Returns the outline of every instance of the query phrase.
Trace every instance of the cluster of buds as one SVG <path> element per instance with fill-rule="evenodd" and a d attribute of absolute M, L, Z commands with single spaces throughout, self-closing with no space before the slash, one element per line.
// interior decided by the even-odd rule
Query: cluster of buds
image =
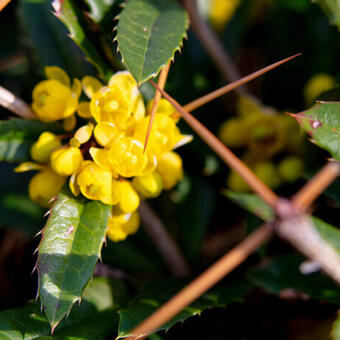
<path fill-rule="evenodd" d="M 238 101 L 237 108 L 237 116 L 226 121 L 221 126 L 219 132 L 220 139 L 228 146 L 236 149 L 243 150 L 243 160 L 255 173 L 262 181 L 272 188 L 276 188 L 285 183 L 290 183 L 297 180 L 302 176 L 304 166 L 302 158 L 302 148 L 304 135 L 294 118 L 276 111 L 272 108 L 261 105 L 255 98 L 248 96 L 241 96 Z M 227 184 L 230 189 L 236 191 L 248 191 L 249 187 L 237 172 L 231 171 L 227 180 Z"/>
<path fill-rule="evenodd" d="M 65 134 L 58 135 L 45 131 L 31 147 L 32 162 L 23 163 L 16 168 L 17 172 L 32 170 L 40 171 L 31 179 L 29 186 L 29 197 L 46 208 L 67 181 L 70 189 L 74 196 L 82 195 L 91 200 L 97 200 L 112 207 L 112 214 L 109 220 L 107 235 L 112 241 L 119 241 L 136 232 L 139 226 L 140 219 L 137 210 L 141 200 L 158 196 L 163 189 L 171 189 L 182 179 L 183 173 L 181 157 L 172 150 L 192 140 L 190 136 L 182 135 L 177 127 L 178 115 L 167 100 L 161 99 L 154 120 L 146 152 L 143 147 L 150 119 L 151 101 L 145 109 L 144 101 L 135 81 L 131 74 L 125 71 L 115 73 L 105 86 L 95 77 L 85 76 L 81 81 L 74 79 L 72 84 L 67 74 L 57 66 L 46 67 L 45 72 L 48 79 L 41 82 L 34 88 L 32 108 L 39 119 L 48 122 L 63 120 Z M 83 91 L 88 100 L 78 102 Z"/>

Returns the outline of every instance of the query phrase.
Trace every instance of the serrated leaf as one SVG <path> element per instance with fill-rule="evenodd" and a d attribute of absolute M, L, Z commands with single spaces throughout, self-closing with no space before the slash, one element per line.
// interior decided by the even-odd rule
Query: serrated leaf
<path fill-rule="evenodd" d="M 324 11 L 328 17 L 331 24 L 337 25 L 339 29 L 340 27 L 340 4 L 339 0 L 312 0 L 315 2 L 319 4 L 320 6 Z"/>
<path fill-rule="evenodd" d="M 109 65 L 105 62 L 95 46 L 93 44 L 90 39 L 90 34 L 87 28 L 87 25 L 79 9 L 72 0 L 54 0 L 53 5 L 55 10 L 55 14 L 66 26 L 70 32 L 70 36 L 74 41 L 81 49 L 85 54 L 90 62 L 95 66 L 101 76 L 104 80 L 108 80 L 113 73 Z"/>
<path fill-rule="evenodd" d="M 336 160 L 340 160 L 340 102 L 328 102 L 330 103 L 316 104 L 310 109 L 297 114 L 293 115 L 297 120 L 301 126 L 311 137 L 314 142 L 320 147 L 328 151 Z"/>
<path fill-rule="evenodd" d="M 39 135 L 44 131 L 58 132 L 62 132 L 61 126 L 56 124 L 49 124 L 34 120 L 14 119 L 4 120 L 0 121 L 0 161 L 13 161 L 17 162 L 30 160 L 30 153 L 29 153 L 31 145 L 37 140 Z"/>
<path fill-rule="evenodd" d="M 119 21 L 117 27 L 117 36 L 118 48 L 121 54 L 123 62 L 139 84 L 157 75 L 161 68 L 167 65 L 169 61 L 180 48 L 182 41 L 185 36 L 189 21 L 186 13 L 182 7 L 175 1 L 169 0 L 129 0 L 120 14 Z"/>
<path fill-rule="evenodd" d="M 116 332 L 118 327 L 118 316 L 116 312 L 117 305 L 114 301 L 113 297 L 121 293 L 123 285 L 121 281 L 98 277 L 87 285 L 84 291 L 84 298 L 80 306 L 73 309 L 68 319 L 57 328 L 53 336 L 50 336 L 50 326 L 48 320 L 41 312 L 37 303 L 29 303 L 27 306 L 0 312 L 0 339 L 28 340 L 32 339 L 41 340 L 54 339 L 65 340 L 69 339 L 76 340 L 102 340 L 111 333 Z M 108 299 L 104 302 L 104 298 Z"/>
<path fill-rule="evenodd" d="M 184 286 L 184 282 L 171 280 L 153 280 L 142 289 L 131 303 L 127 307 L 120 309 L 119 313 L 120 317 L 119 325 L 118 338 L 123 338 L 133 336 L 131 332 L 136 326 L 168 300 Z M 168 329 L 178 322 L 182 322 L 188 318 L 201 313 L 204 309 L 216 307 L 223 307 L 233 302 L 242 301 L 243 296 L 253 287 L 247 280 L 243 280 L 231 281 L 226 285 L 217 287 L 202 296 L 195 302 L 183 310 L 170 321 L 155 331 Z"/>
<path fill-rule="evenodd" d="M 65 188 L 58 196 L 51 210 L 50 216 L 43 230 L 43 234 L 39 249 L 37 265 L 39 280 L 39 287 L 38 292 L 47 317 L 53 329 L 71 309 L 73 304 L 81 298 L 82 290 L 91 277 L 96 263 L 99 257 L 104 239 L 111 207 L 103 204 L 98 201 L 88 201 L 82 198 L 76 198 Z"/>
<path fill-rule="evenodd" d="M 267 204 L 259 197 L 257 195 L 244 193 L 234 192 L 226 189 L 223 193 L 230 199 L 251 213 L 266 221 L 274 220 L 275 216 L 273 209 Z"/>
<path fill-rule="evenodd" d="M 299 267 L 304 260 L 302 256 L 295 254 L 290 254 L 279 257 L 260 268 L 254 268 L 249 271 L 247 277 L 255 284 L 263 288 L 270 293 L 274 294 L 278 294 L 285 289 L 293 289 L 297 292 L 307 294 L 312 298 L 338 304 L 340 303 L 340 291 L 337 285 L 330 279 L 326 276 L 320 273 L 314 273 L 307 275 L 300 274 Z"/>

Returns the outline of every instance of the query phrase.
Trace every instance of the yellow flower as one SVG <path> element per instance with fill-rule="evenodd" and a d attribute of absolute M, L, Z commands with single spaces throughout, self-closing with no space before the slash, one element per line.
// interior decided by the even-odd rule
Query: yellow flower
<path fill-rule="evenodd" d="M 54 134 L 50 132 L 43 132 L 39 137 L 37 141 L 33 144 L 30 150 L 30 152 L 32 159 L 40 163 L 47 163 L 49 159 L 51 152 L 61 147 L 61 142 L 59 137 Z"/>
<path fill-rule="evenodd" d="M 310 78 L 307 83 L 305 87 L 304 92 L 305 99 L 307 104 L 310 104 L 322 94 L 322 93 L 327 91 L 334 87 L 336 82 L 334 77 L 330 75 L 323 73 L 319 73 Z"/>
<path fill-rule="evenodd" d="M 175 146 L 182 138 L 179 130 L 174 121 L 169 117 L 163 114 L 156 114 L 150 136 L 148 144 L 148 148 L 157 158 L 163 154 L 172 150 Z M 150 117 L 146 117 L 141 120 L 135 124 L 133 134 L 132 136 L 139 141 L 144 144 L 147 131 L 149 123 Z"/>
<path fill-rule="evenodd" d="M 44 207 L 48 207 L 52 198 L 57 195 L 64 184 L 66 180 L 66 177 L 61 176 L 52 171 L 50 168 L 46 168 L 35 175 L 31 178 L 29 185 L 29 196 L 32 200 L 37 202 Z"/>
<path fill-rule="evenodd" d="M 162 184 L 162 179 L 160 175 L 156 172 L 151 173 L 145 176 L 137 176 L 133 178 L 132 183 L 134 188 L 140 193 L 142 197 L 148 198 L 152 198 L 156 197 L 161 193 L 163 185 Z"/>
<path fill-rule="evenodd" d="M 86 143 L 91 138 L 94 127 L 95 126 L 91 123 L 88 123 L 88 124 L 81 127 L 75 132 L 74 137 L 70 140 L 70 144 L 73 146 L 78 147 L 82 144 Z"/>
<path fill-rule="evenodd" d="M 158 161 L 156 170 L 161 177 L 164 189 L 170 189 L 176 185 L 178 181 L 182 180 L 183 176 L 182 159 L 177 153 L 173 152 L 168 152 L 161 157 Z"/>
<path fill-rule="evenodd" d="M 120 127 L 125 127 L 127 121 L 130 117 L 132 112 L 132 104 L 129 99 L 124 92 L 117 84 L 114 84 L 110 87 L 103 87 L 93 95 L 90 104 L 90 110 L 93 116 L 97 122 L 109 122 L 114 124 Z"/>
<path fill-rule="evenodd" d="M 122 241 L 129 235 L 136 233 L 139 227 L 140 223 L 140 217 L 137 211 L 130 213 L 117 215 L 110 218 L 109 217 L 107 235 L 111 240 L 115 242 Z"/>
<path fill-rule="evenodd" d="M 32 107 L 39 119 L 45 122 L 50 122 L 66 118 L 72 116 L 75 112 L 78 105 L 78 101 L 81 91 L 81 86 L 78 79 L 74 79 L 74 82 L 71 88 L 69 77 L 63 70 L 57 67 L 51 66 L 53 67 L 46 67 L 45 72 L 48 79 L 40 82 L 35 87 L 32 94 L 33 100 Z"/>
<path fill-rule="evenodd" d="M 139 175 L 146 168 L 148 161 L 148 157 L 143 151 L 143 145 L 138 141 L 130 137 L 122 137 L 115 139 L 112 143 L 108 153 L 109 161 L 115 171 L 119 174 L 124 177 L 131 177 Z"/>
<path fill-rule="evenodd" d="M 174 120 L 177 123 L 180 117 L 180 115 L 174 108 L 170 102 L 163 98 L 161 98 L 158 105 L 156 112 L 158 114 L 163 114 L 168 116 Z M 150 114 L 152 110 L 153 102 L 153 100 L 152 100 L 148 102 L 147 107 L 147 114 Z"/>
<path fill-rule="evenodd" d="M 99 200 L 106 204 L 110 204 L 111 205 L 116 204 L 120 201 L 121 197 L 121 187 L 119 182 L 112 179 L 112 173 L 102 168 L 91 161 L 84 161 L 85 165 L 81 168 L 75 179 L 80 191 L 86 198 L 94 200 Z M 71 188 L 71 182 L 70 185 Z"/>
<path fill-rule="evenodd" d="M 135 122 L 139 120 L 145 116 L 145 108 L 143 98 L 140 92 L 139 92 L 137 84 L 135 80 L 132 76 L 128 71 L 121 71 L 114 74 L 110 79 L 108 84 L 109 88 L 115 84 L 120 88 L 123 89 L 132 106 L 132 115 L 129 119 L 129 124 Z"/>
<path fill-rule="evenodd" d="M 121 199 L 118 205 L 119 208 L 121 212 L 126 213 L 132 212 L 136 210 L 138 207 L 140 203 L 140 199 L 138 194 L 133 187 L 131 182 L 129 181 L 122 181 L 120 182 L 121 186 L 121 192 L 122 194 Z"/>
<path fill-rule="evenodd" d="M 229 20 L 230 20 L 238 6 L 240 2 L 240 0 L 212 0 L 211 8 L 210 12 L 210 16 L 212 24 L 217 31 L 222 31 Z"/>
<path fill-rule="evenodd" d="M 62 176 L 68 176 L 74 174 L 79 168 L 83 160 L 83 157 L 81 152 L 78 148 L 70 146 L 72 147 L 61 148 L 56 150 L 52 152 L 51 157 L 51 166 L 54 171 L 58 174 Z"/>

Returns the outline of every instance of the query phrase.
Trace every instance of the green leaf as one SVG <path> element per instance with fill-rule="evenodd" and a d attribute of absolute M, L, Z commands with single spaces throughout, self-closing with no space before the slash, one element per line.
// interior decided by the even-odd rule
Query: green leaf
<path fill-rule="evenodd" d="M 121 54 L 123 62 L 139 84 L 157 75 L 161 68 L 167 65 L 170 59 L 174 58 L 174 53 L 180 49 L 183 39 L 186 35 L 186 31 L 189 21 L 186 13 L 182 7 L 175 1 L 169 0 L 129 0 L 120 15 L 117 31 L 118 48 Z"/>
<path fill-rule="evenodd" d="M 108 80 L 113 73 L 111 69 L 108 64 L 104 61 L 98 50 L 93 44 L 89 38 L 91 34 L 87 28 L 87 24 L 82 15 L 79 9 L 72 0 L 55 0 L 53 3 L 55 14 L 66 26 L 70 32 L 70 36 L 86 55 L 88 59 L 95 67 L 98 71 L 100 75 L 104 80 Z"/>
<path fill-rule="evenodd" d="M 331 335 L 333 340 L 339 340 L 340 338 L 340 311 L 338 311 L 337 319 L 335 321 L 332 326 L 332 328 Z"/>
<path fill-rule="evenodd" d="M 322 238 L 337 251 L 340 256 L 340 230 L 329 224 L 315 217 L 311 218 L 315 227 Z"/>
<path fill-rule="evenodd" d="M 256 195 L 252 194 L 235 192 L 227 190 L 226 189 L 223 193 L 230 199 L 243 208 L 253 214 L 266 221 L 274 220 L 275 216 L 274 212 L 271 207 L 260 198 Z"/>
<path fill-rule="evenodd" d="M 260 268 L 254 268 L 249 271 L 247 276 L 253 283 L 263 288 L 270 293 L 275 294 L 279 294 L 282 290 L 290 288 L 300 293 L 308 294 L 312 298 L 338 304 L 340 303 L 340 291 L 337 285 L 330 279 L 326 276 L 320 273 L 314 273 L 307 275 L 302 275 L 299 270 L 299 267 L 304 260 L 302 256 L 294 254 L 290 254 L 279 257 Z"/>
<path fill-rule="evenodd" d="M 328 151 L 336 160 L 340 160 L 340 102 L 331 102 L 327 103 L 317 104 L 310 109 L 297 114 L 293 115 L 297 120 L 301 126 L 311 137 L 314 142 L 320 147 Z"/>
<path fill-rule="evenodd" d="M 49 65 L 56 65 L 66 70 L 71 76 L 83 76 L 84 74 L 93 73 L 92 66 L 85 60 L 84 55 L 80 48 L 72 42 L 67 35 L 67 29 L 52 13 L 52 6 L 50 1 L 40 0 L 19 0 L 20 18 L 23 23 L 26 33 L 33 48 L 33 52 L 37 55 L 39 61 L 42 66 Z"/>
<path fill-rule="evenodd" d="M 127 307 L 120 309 L 119 313 L 120 317 L 119 325 L 118 338 L 123 338 L 133 336 L 131 332 L 136 326 L 168 300 L 184 286 L 184 282 L 171 280 L 153 280 L 142 289 L 131 303 Z M 183 321 L 192 316 L 200 314 L 205 308 L 222 307 L 234 302 L 241 301 L 243 297 L 253 286 L 247 281 L 243 279 L 242 280 L 232 281 L 225 285 L 217 287 L 202 296 L 195 302 L 186 308 L 178 314 L 170 321 L 156 330 L 155 332 L 161 330 L 168 329 L 180 321 Z"/>
<path fill-rule="evenodd" d="M 97 277 L 85 287 L 82 304 L 73 309 L 69 317 L 55 331 L 54 336 L 50 336 L 50 326 L 48 321 L 44 315 L 40 312 L 38 304 L 34 303 L 30 303 L 24 307 L 7 310 L 0 312 L 0 338 L 5 340 L 7 339 L 24 340 L 37 339 L 41 340 L 54 339 L 64 340 L 68 339 L 73 340 L 90 340 L 101 340 L 118 329 L 118 316 L 115 311 L 119 298 L 115 300 L 114 296 L 119 296 L 125 288 L 123 282 L 116 279 L 112 279 Z"/>
<path fill-rule="evenodd" d="M 91 277 L 96 263 L 99 257 L 104 239 L 111 207 L 103 204 L 98 201 L 90 201 L 80 198 L 75 198 L 67 189 L 63 189 L 57 198 L 51 210 L 49 219 L 43 230 L 42 240 L 39 246 L 39 254 L 37 262 L 39 281 L 39 292 L 45 312 L 53 330 L 71 309 L 72 305 L 81 298 L 82 290 Z"/>
<path fill-rule="evenodd" d="M 314 0 L 312 1 L 318 3 L 323 10 L 325 12 L 329 19 L 331 24 L 337 25 L 339 29 L 340 27 L 340 4 L 338 0 Z"/>
<path fill-rule="evenodd" d="M 30 160 L 30 146 L 37 140 L 39 135 L 44 131 L 58 132 L 62 132 L 61 126 L 54 124 L 49 124 L 34 120 L 15 119 L 4 120 L 0 121 L 0 160 L 20 162 Z"/>

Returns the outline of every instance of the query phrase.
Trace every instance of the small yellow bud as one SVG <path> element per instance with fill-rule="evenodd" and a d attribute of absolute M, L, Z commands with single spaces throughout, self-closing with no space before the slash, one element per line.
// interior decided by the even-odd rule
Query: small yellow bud
<path fill-rule="evenodd" d="M 118 172 L 122 176 L 127 177 L 131 177 L 140 175 L 147 165 L 148 161 L 148 157 L 143 151 L 143 146 L 141 142 L 130 137 L 121 137 L 114 140 L 111 145 L 108 154 L 110 162 L 114 170 Z"/>
<path fill-rule="evenodd" d="M 137 176 L 133 178 L 132 182 L 133 186 L 141 195 L 142 196 L 146 198 L 152 198 L 156 197 L 161 193 L 163 185 L 162 184 L 162 179 L 160 175 L 156 172 L 154 172 L 150 174 L 145 176 Z"/>
<path fill-rule="evenodd" d="M 282 160 L 279 164 L 278 169 L 280 175 L 284 181 L 289 182 L 293 182 L 300 178 L 302 176 L 304 165 L 303 167 L 303 162 L 300 158 L 292 156 L 291 157 L 287 157 Z"/>
<path fill-rule="evenodd" d="M 311 77 L 308 81 L 305 87 L 304 92 L 305 99 L 307 104 L 311 104 L 314 100 L 318 98 L 318 96 L 334 87 L 336 82 L 335 83 L 335 78 L 330 75 L 324 73 L 320 73 Z"/>
<path fill-rule="evenodd" d="M 246 143 L 246 138 L 245 133 L 244 124 L 242 120 L 237 118 L 231 118 L 223 123 L 220 128 L 218 134 L 219 137 L 223 143 L 232 148 L 238 148 L 244 146 Z"/>
<path fill-rule="evenodd" d="M 182 160 L 178 154 L 174 152 L 168 152 L 161 157 L 158 161 L 157 167 L 156 169 L 157 173 L 161 176 L 164 189 L 170 189 L 176 185 L 183 177 L 183 173 Z"/>
<path fill-rule="evenodd" d="M 249 187 L 247 183 L 244 180 L 237 172 L 233 171 L 231 171 L 227 179 L 227 185 L 230 190 L 238 192 L 245 192 L 249 191 Z"/>
<path fill-rule="evenodd" d="M 222 31 L 227 23 L 232 17 L 240 2 L 240 0 L 212 0 L 211 6 L 210 15 L 211 22 L 214 28 L 218 31 Z"/>
<path fill-rule="evenodd" d="M 277 168 L 272 162 L 266 161 L 267 162 L 262 162 L 257 164 L 254 168 L 255 173 L 259 178 L 261 180 L 270 187 L 274 189 L 280 186 L 281 182 L 280 174 L 279 173 Z"/>
<path fill-rule="evenodd" d="M 61 143 L 60 138 L 54 134 L 50 132 L 43 132 L 39 137 L 37 141 L 33 144 L 30 150 L 31 155 L 32 159 L 40 163 L 47 163 L 49 159 L 51 152 L 61 147 Z"/>
<path fill-rule="evenodd" d="M 66 180 L 66 178 L 55 173 L 51 169 L 47 168 L 39 173 L 32 177 L 29 184 L 29 195 L 32 200 L 39 203 L 42 207 L 48 207 L 50 204 L 50 200 L 59 193 Z"/>
<path fill-rule="evenodd" d="M 70 147 L 66 148 L 61 148 L 52 152 L 51 157 L 51 166 L 54 171 L 58 174 L 62 176 L 68 176 L 74 174 L 79 168 L 83 160 L 83 157 L 81 152 L 78 148 L 74 147 Z"/>
<path fill-rule="evenodd" d="M 115 216 L 115 215 L 110 218 L 109 217 L 107 235 L 112 241 L 116 242 L 124 240 L 127 236 L 136 233 L 139 227 L 140 223 L 140 217 L 137 211 L 132 213 L 120 214 Z"/>
<path fill-rule="evenodd" d="M 91 76 L 85 76 L 81 81 L 82 87 L 87 97 L 91 99 L 93 97 L 94 93 L 100 90 L 103 86 L 101 82 L 97 79 Z"/>
<path fill-rule="evenodd" d="M 135 211 L 138 207 L 140 203 L 140 199 L 138 194 L 133 187 L 131 182 L 129 181 L 122 181 L 120 182 L 121 186 L 121 190 L 122 196 L 120 201 L 118 205 L 120 209 L 123 213 L 127 213 Z"/>
<path fill-rule="evenodd" d="M 94 127 L 95 126 L 91 123 L 88 123 L 88 124 L 81 127 L 75 132 L 74 137 L 80 144 L 84 144 L 85 143 L 91 138 Z"/>

